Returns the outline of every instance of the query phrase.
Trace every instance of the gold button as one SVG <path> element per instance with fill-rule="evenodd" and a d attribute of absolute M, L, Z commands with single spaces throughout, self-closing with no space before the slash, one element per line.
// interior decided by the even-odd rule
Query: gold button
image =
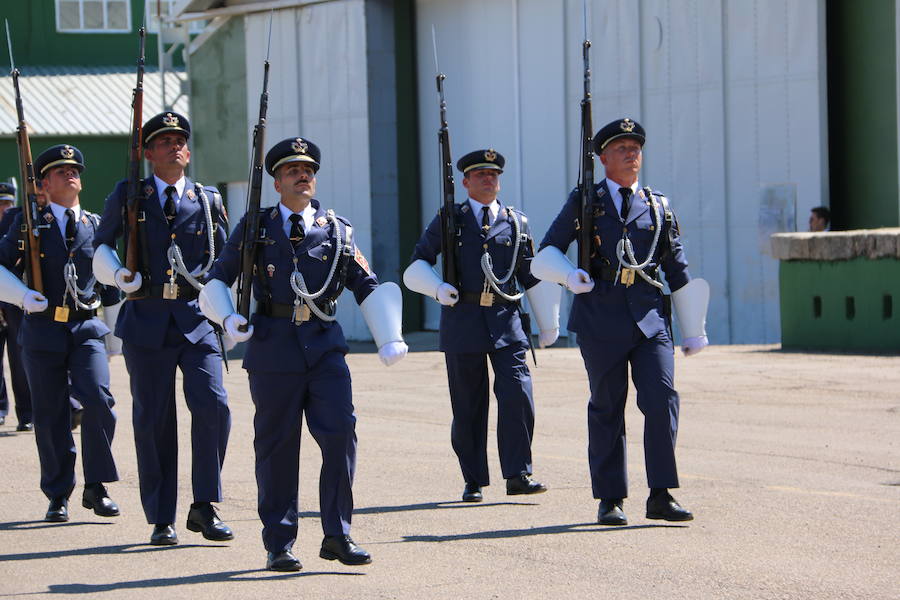
<path fill-rule="evenodd" d="M 172 275 L 172 271 L 171 269 L 167 269 L 166 272 L 166 274 L 170 276 Z"/>
<path fill-rule="evenodd" d="M 483 244 L 483 249 L 487 250 L 488 249 L 488 245 L 486 244 L 487 243 Z"/>
<path fill-rule="evenodd" d="M 44 252 L 43 254 L 42 252 L 40 255 L 41 258 L 44 258 L 45 256 Z"/>
<path fill-rule="evenodd" d="M 323 255 L 322 259 L 323 261 L 327 261 L 328 260 L 328 256 L 327 255 Z"/>
<path fill-rule="evenodd" d="M 655 226 L 652 225 L 648 228 L 652 231 L 655 230 Z"/>
<path fill-rule="evenodd" d="M 176 234 L 174 233 L 171 234 L 171 239 L 176 239 Z"/>

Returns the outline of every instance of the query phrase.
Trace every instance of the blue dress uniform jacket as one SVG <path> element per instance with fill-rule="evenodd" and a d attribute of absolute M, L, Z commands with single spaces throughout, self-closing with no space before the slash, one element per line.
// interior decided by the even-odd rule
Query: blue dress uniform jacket
<path fill-rule="evenodd" d="M 39 210 L 38 221 L 42 225 L 40 240 L 43 293 L 50 306 L 47 312 L 39 314 L 25 314 L 17 339 L 23 351 L 23 363 L 32 396 L 35 431 L 41 465 L 41 489 L 48 498 L 68 497 L 75 485 L 75 446 L 71 431 L 69 392 L 84 406 L 82 426 L 82 458 L 85 483 L 111 482 L 118 478 L 110 446 L 114 435 L 116 416 L 113 410 L 114 401 L 109 389 L 109 373 L 103 337 L 110 331 L 100 318 L 74 319 L 76 308 L 71 298 L 65 295 L 64 267 L 71 256 L 77 272 L 79 288 L 98 291 L 103 305 L 109 306 L 119 302 L 119 290 L 97 285 L 92 272 L 93 247 L 91 243 L 99 220 L 84 210 L 76 228 L 76 239 L 69 249 L 49 207 Z M 21 256 L 17 235 L 23 219 L 21 213 L 15 216 L 9 234 L 0 241 L 0 264 L 15 273 Z M 74 317 L 66 322 L 54 320 L 55 306 L 67 307 Z M 82 298 L 88 304 L 92 298 Z"/>
<path fill-rule="evenodd" d="M 188 291 L 193 298 L 164 299 L 157 296 L 126 301 L 119 312 L 115 332 L 123 341 L 122 349 L 129 375 L 133 404 L 133 420 L 142 504 L 148 524 L 174 524 L 177 498 L 178 458 L 175 393 L 175 369 L 182 370 L 184 397 L 192 418 L 192 486 L 194 502 L 220 502 L 222 497 L 221 474 L 230 428 L 230 412 L 222 380 L 222 357 L 213 327 L 200 312 L 195 291 L 180 275 L 175 279 L 181 291 Z M 169 282 L 167 251 L 173 239 L 180 247 L 186 268 L 190 271 L 207 263 L 209 256 L 206 217 L 196 184 L 187 178 L 171 229 L 164 215 L 152 175 L 142 181 L 144 195 L 142 205 L 150 265 L 144 265 L 144 286 L 159 286 Z M 128 236 L 126 181 L 118 183 L 107 199 L 100 227 L 94 240 L 94 247 L 105 244 L 115 249 L 118 237 Z M 214 247 L 217 253 L 225 241 L 227 224 L 224 212 L 213 208 Z M 212 205 L 217 189 L 205 186 L 206 194 Z"/>
<path fill-rule="evenodd" d="M 163 212 L 153 176 L 142 181 L 145 197 L 143 205 L 146 215 L 150 281 L 152 285 L 160 285 L 169 281 L 169 264 L 166 253 L 172 239 L 180 246 L 188 272 L 205 264 L 209 258 L 205 214 L 193 182 L 188 178 L 178 205 L 178 212 L 171 230 Z M 172 301 L 159 298 L 147 298 L 126 302 L 120 311 L 115 331 L 116 335 L 124 340 L 140 341 L 141 346 L 162 349 L 170 320 L 174 320 L 177 327 L 188 341 L 195 344 L 213 332 L 212 326 L 202 315 L 195 299 L 188 301 Z M 107 199 L 100 228 L 94 240 L 94 247 L 103 243 L 115 249 L 117 237 L 128 236 L 126 216 L 127 198 L 127 181 L 120 181 Z M 213 210 L 216 252 L 219 252 L 227 236 L 227 221 L 222 211 Z M 190 284 L 179 275 L 175 282 L 184 289 L 191 289 Z M 214 187 L 204 186 L 210 201 L 218 192 Z"/>
<path fill-rule="evenodd" d="M 462 297 L 469 294 L 481 295 L 485 277 L 480 265 L 485 249 L 491 256 L 495 275 L 502 279 L 514 261 L 515 232 L 510 213 L 513 209 L 521 225 L 521 260 L 515 275 L 508 282 L 504 293 L 515 293 L 517 280 L 526 290 L 539 282 L 530 272 L 533 247 L 526 216 L 521 212 L 501 204 L 497 217 L 482 240 L 480 225 L 467 202 L 456 206 L 458 288 L 462 299 L 453 306 L 441 306 L 440 348 L 445 354 L 453 415 L 451 439 L 465 482 L 485 486 L 490 484 L 487 459 L 487 439 L 489 399 L 488 358 L 494 369 L 494 390 L 498 406 L 497 436 L 502 474 L 506 478 L 532 473 L 531 443 L 534 423 L 534 408 L 531 377 L 525 361 L 528 344 L 515 303 L 497 303 L 488 307 L 464 301 Z M 441 225 L 439 215 L 429 225 L 417 244 L 412 257 L 413 261 L 421 259 L 434 265 L 441 248 Z"/>
<path fill-rule="evenodd" d="M 460 302 L 452 307 L 442 306 L 440 324 L 440 351 L 457 353 L 488 352 L 514 344 L 527 344 L 518 312 L 513 304 L 500 304 L 488 307 Z M 456 205 L 456 220 L 459 231 L 457 251 L 459 293 L 482 293 L 484 278 L 480 263 L 485 244 L 493 262 L 495 275 L 502 278 L 512 263 L 515 240 L 513 226 L 506 207 L 501 204 L 499 212 L 486 237 L 482 241 L 480 225 L 467 203 Z M 521 233 L 528 236 L 529 241 L 522 243 L 523 258 L 514 277 L 510 279 L 504 292 L 510 294 L 514 292 L 516 279 L 526 290 L 539 282 L 530 274 L 530 262 L 533 257 L 533 248 L 526 216 L 521 211 L 515 211 L 522 226 Z M 436 215 L 417 244 L 412 257 L 413 261 L 421 259 L 434 266 L 441 249 L 441 219 Z"/>
<path fill-rule="evenodd" d="M 627 363 L 631 364 L 638 405 L 645 416 L 644 446 L 648 480 L 650 488 L 679 487 L 674 452 L 680 398 L 674 388 L 674 360 L 667 300 L 658 289 L 636 275 L 632 286 L 624 286 L 616 275 L 618 263 L 616 248 L 625 231 L 633 244 L 635 258 L 642 263 L 647 258 L 656 228 L 662 227 L 657 248 L 645 272 L 655 274 L 660 268 L 673 292 L 688 283 L 690 278 L 675 219 L 668 223 L 661 205 L 659 223 L 644 192 L 633 196 L 627 222 L 620 217 L 605 181 L 595 186 L 591 274 L 596 286 L 589 292 L 575 295 L 567 329 L 576 332 L 590 383 L 591 397 L 588 409 L 589 459 L 594 497 L 611 499 L 627 497 L 624 408 L 627 391 Z M 579 197 L 575 189 L 542 241 L 541 248 L 552 245 L 564 253 L 577 236 L 576 225 L 580 215 Z"/>
<path fill-rule="evenodd" d="M 324 322 L 314 315 L 309 320 L 296 325 L 290 318 L 264 315 L 266 305 L 293 305 L 295 295 L 289 283 L 295 260 L 311 294 L 323 287 L 335 256 L 336 232 L 317 200 L 313 199 L 315 222 L 295 251 L 285 232 L 279 207 L 265 209 L 260 215 L 260 237 L 253 288 L 258 307 L 251 320 L 255 330 L 247 345 L 243 366 L 248 372 L 251 395 L 256 408 L 254 441 L 259 515 L 263 524 L 262 538 L 267 552 L 289 550 L 297 538 L 298 524 L 299 446 L 303 413 L 322 454 L 319 494 L 322 527 L 325 535 L 349 535 L 353 507 L 352 484 L 355 468 L 357 443 L 350 374 L 343 356 L 349 350 L 338 321 Z M 323 307 L 346 286 L 360 304 L 379 283 L 351 240 L 330 284 L 318 303 Z M 240 248 L 246 217 L 237 225 L 210 275 L 231 286 L 240 272 Z M 343 243 L 351 236 L 352 226 L 340 216 L 336 220 Z"/>
<path fill-rule="evenodd" d="M 15 305 L 0 302 L 0 308 L 3 312 L 7 327 L 0 335 L 7 345 L 7 356 L 9 360 L 10 380 L 14 399 L 16 416 L 19 424 L 32 423 L 32 413 L 30 392 L 21 358 L 21 350 L 18 344 L 18 334 L 23 317 L 23 310 Z M 15 218 L 21 211 L 21 207 L 15 206 L 7 209 L 0 220 L 0 239 L 8 233 Z M 8 395 L 4 392 L 4 398 L 0 403 L 0 415 L 5 416 L 8 411 Z M 22 273 L 21 263 L 12 271 L 21 277 Z M 18 231 L 14 230 L 13 237 L 18 235 Z M 5 382 L 1 391 L 6 390 Z M 2 352 L 2 343 L 0 343 L 0 352 Z"/>

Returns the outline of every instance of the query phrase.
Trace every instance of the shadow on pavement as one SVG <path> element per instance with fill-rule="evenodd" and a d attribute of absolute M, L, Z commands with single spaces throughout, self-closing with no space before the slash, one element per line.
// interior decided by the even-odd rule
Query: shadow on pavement
<path fill-rule="evenodd" d="M 139 553 L 174 551 L 189 548 L 228 548 L 228 545 L 218 544 L 180 544 L 172 546 L 151 546 L 143 542 L 142 544 L 129 544 L 110 546 L 102 546 L 28 553 L 0 555 L 0 562 L 34 560 L 91 555 L 133 554 Z"/>
<path fill-rule="evenodd" d="M 558 525 L 523 529 L 514 529 L 476 532 L 463 534 L 441 535 L 425 535 L 403 536 L 403 542 L 440 542 L 483 539 L 512 538 L 526 536 L 569 533 L 633 531 L 646 529 L 669 528 L 686 528 L 686 525 L 663 524 L 652 524 L 616 527 L 601 526 L 594 522 L 586 523 Z"/>
<path fill-rule="evenodd" d="M 48 593 L 57 594 L 94 594 L 112 591 L 146 588 L 167 587 L 205 583 L 246 581 L 247 582 L 257 582 L 268 579 L 283 579 L 325 575 L 361 576 L 365 573 L 354 573 L 323 571 L 312 571 L 289 573 L 280 573 L 270 572 L 264 569 L 249 569 L 251 570 L 228 571 L 217 573 L 209 573 L 180 577 L 176 577 L 127 581 L 105 584 L 84 584 L 76 583 L 70 584 L 52 585 L 48 586 Z M 252 573 L 263 574 L 268 572 L 270 576 L 258 577 L 241 577 Z"/>
<path fill-rule="evenodd" d="M 484 502 L 476 503 L 457 501 L 448 501 L 444 502 L 435 502 L 404 505 L 388 506 L 376 506 L 370 507 L 354 508 L 353 514 L 381 514 L 421 510 L 450 509 L 459 509 L 483 507 L 508 506 L 537 506 L 539 503 L 531 502 Z M 317 511 L 307 511 L 299 513 L 300 518 L 318 518 L 321 514 Z"/>

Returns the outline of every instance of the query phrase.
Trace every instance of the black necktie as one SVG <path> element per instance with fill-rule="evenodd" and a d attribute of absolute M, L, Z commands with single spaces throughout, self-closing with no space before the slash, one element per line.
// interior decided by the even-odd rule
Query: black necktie
<path fill-rule="evenodd" d="M 485 205 L 482 209 L 481 227 L 482 231 L 482 237 L 486 236 L 488 231 L 490 228 L 489 207 Z"/>
<path fill-rule="evenodd" d="M 71 209 L 65 209 L 65 215 L 67 220 L 65 227 L 65 235 L 67 248 L 70 248 L 74 242 L 76 237 L 77 228 L 74 211 Z"/>
<path fill-rule="evenodd" d="M 291 225 L 289 238 L 294 248 L 298 247 L 305 237 L 305 231 L 301 214 L 292 214 L 289 218 Z"/>
<path fill-rule="evenodd" d="M 177 208 L 175 200 L 175 194 L 177 190 L 174 186 L 168 186 L 165 190 L 166 199 L 164 206 L 164 213 L 170 227 L 172 226 L 177 212 Z"/>
<path fill-rule="evenodd" d="M 622 198 L 621 215 L 623 221 L 627 221 L 628 214 L 630 207 L 630 196 L 632 193 L 632 189 L 628 187 L 620 187 L 619 190 Z"/>

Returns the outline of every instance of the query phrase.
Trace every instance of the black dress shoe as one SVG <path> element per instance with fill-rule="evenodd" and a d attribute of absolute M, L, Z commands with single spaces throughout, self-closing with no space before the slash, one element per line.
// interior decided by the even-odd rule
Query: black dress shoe
<path fill-rule="evenodd" d="M 369 564 L 372 560 L 370 554 L 359 546 L 351 539 L 349 535 L 341 535 L 339 536 L 325 536 L 323 540 L 319 556 L 324 559 L 331 560 L 337 560 L 346 565 L 358 565 Z"/>
<path fill-rule="evenodd" d="M 16 430 L 18 432 L 29 432 L 33 430 L 33 423 L 29 422 L 18 423 Z"/>
<path fill-rule="evenodd" d="M 172 524 L 155 524 L 150 540 L 150 545 L 174 545 L 178 543 L 178 539 L 176 533 Z"/>
<path fill-rule="evenodd" d="M 186 526 L 188 530 L 196 532 L 201 532 L 204 538 L 213 541 L 226 541 L 234 539 L 233 531 L 223 522 L 219 518 L 214 507 L 208 502 L 193 503 L 188 515 Z"/>
<path fill-rule="evenodd" d="M 531 475 L 523 473 L 517 476 L 507 479 L 506 482 L 507 495 L 535 494 L 547 491 L 546 486 L 532 479 Z"/>
<path fill-rule="evenodd" d="M 301 570 L 302 566 L 299 560 L 288 550 L 275 553 L 273 552 L 268 552 L 266 566 L 267 570 L 278 571 L 297 571 Z"/>
<path fill-rule="evenodd" d="M 483 497 L 480 485 L 473 483 L 466 483 L 462 497 L 462 502 L 482 502 Z"/>
<path fill-rule="evenodd" d="M 667 490 L 663 490 L 660 492 L 652 492 L 647 501 L 647 510 L 646 517 L 649 519 L 656 519 L 676 522 L 693 520 L 693 514 L 679 505 Z"/>
<path fill-rule="evenodd" d="M 110 517 L 119 516 L 120 513 L 119 508 L 115 502 L 111 500 L 105 487 L 102 483 L 85 484 L 82 500 L 82 506 L 88 509 L 92 509 L 96 515 L 104 517 Z"/>
<path fill-rule="evenodd" d="M 69 519 L 67 507 L 68 502 L 67 498 L 55 498 L 50 501 L 44 520 L 48 522 L 67 522 Z"/>
<path fill-rule="evenodd" d="M 623 503 L 623 499 L 601 499 L 598 510 L 598 522 L 600 525 L 621 526 L 627 525 L 627 519 L 622 507 Z"/>

